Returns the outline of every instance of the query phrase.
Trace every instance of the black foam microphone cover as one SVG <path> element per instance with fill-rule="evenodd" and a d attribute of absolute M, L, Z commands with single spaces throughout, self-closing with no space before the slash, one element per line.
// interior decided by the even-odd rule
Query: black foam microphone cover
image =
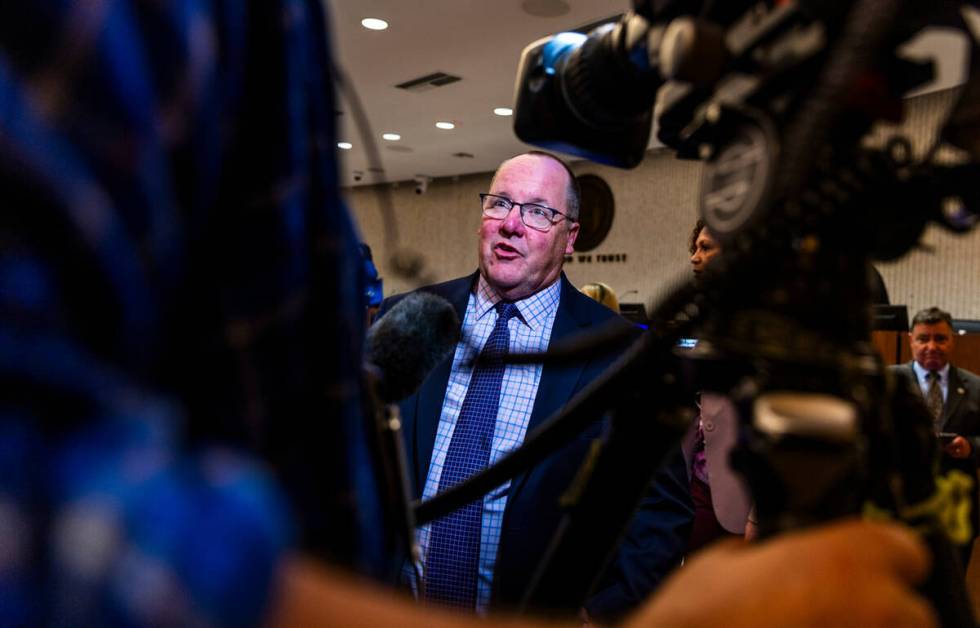
<path fill-rule="evenodd" d="M 379 395 L 382 401 L 389 403 L 401 400 L 415 392 L 433 369 L 444 360 L 451 356 L 459 339 L 460 324 L 456 311 L 448 301 L 441 297 L 426 292 L 414 292 L 399 301 L 368 330 L 366 352 L 367 360 L 380 371 Z"/>

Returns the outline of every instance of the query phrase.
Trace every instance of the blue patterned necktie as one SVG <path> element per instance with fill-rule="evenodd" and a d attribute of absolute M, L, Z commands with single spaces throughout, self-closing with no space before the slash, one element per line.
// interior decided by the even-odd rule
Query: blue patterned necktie
<path fill-rule="evenodd" d="M 507 352 L 509 343 L 508 320 L 519 313 L 514 303 L 497 302 L 497 320 L 474 368 L 449 446 L 439 483 L 440 493 L 463 481 L 487 467 L 499 404 L 501 385 L 505 368 L 502 358 Z M 482 497 L 432 523 L 425 569 L 425 598 L 451 607 L 469 610 L 475 609 L 483 504 Z"/>

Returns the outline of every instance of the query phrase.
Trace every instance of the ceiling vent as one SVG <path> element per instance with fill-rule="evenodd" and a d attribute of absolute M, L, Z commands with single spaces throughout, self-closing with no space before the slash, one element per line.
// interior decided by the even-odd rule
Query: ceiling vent
<path fill-rule="evenodd" d="M 413 92 L 420 92 L 443 86 L 460 81 L 460 77 L 447 74 L 443 72 L 436 72 L 404 82 L 395 86 L 397 88 Z"/>

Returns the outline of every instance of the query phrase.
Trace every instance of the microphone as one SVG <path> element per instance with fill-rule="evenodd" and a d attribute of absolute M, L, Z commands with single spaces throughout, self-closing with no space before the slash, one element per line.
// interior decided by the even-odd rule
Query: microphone
<path fill-rule="evenodd" d="M 405 398 L 416 391 L 430 372 L 453 352 L 460 336 L 460 322 L 454 307 L 444 298 L 426 292 L 414 292 L 401 299 L 368 330 L 366 342 L 366 360 L 379 372 L 378 395 L 384 403 L 393 403 Z"/>
<path fill-rule="evenodd" d="M 375 436 L 374 461 L 379 471 L 385 502 L 384 520 L 396 531 L 395 544 L 384 549 L 393 558 L 389 567 L 388 580 L 396 581 L 404 563 L 400 549 L 409 553 L 411 563 L 416 565 L 419 551 L 415 536 L 415 518 L 410 505 L 410 494 L 399 410 L 395 403 L 414 393 L 432 370 L 452 354 L 460 334 L 460 323 L 454 307 L 444 298 L 429 293 L 417 292 L 408 295 L 396 302 L 367 332 L 364 367 L 367 415 L 373 423 Z"/>

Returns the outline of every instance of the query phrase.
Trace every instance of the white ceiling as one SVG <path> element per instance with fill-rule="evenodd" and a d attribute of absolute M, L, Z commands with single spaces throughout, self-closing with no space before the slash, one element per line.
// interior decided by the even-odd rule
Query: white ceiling
<path fill-rule="evenodd" d="M 342 96 L 339 139 L 353 143 L 353 150 L 338 151 L 341 156 L 341 183 L 348 186 L 412 180 L 417 174 L 435 178 L 493 170 L 505 158 L 529 148 L 514 136 L 511 119 L 492 114 L 495 107 L 512 106 L 515 77 L 521 50 L 532 41 L 562 31 L 576 29 L 622 13 L 629 5 L 628 0 L 333 0 L 327 4 L 331 12 L 335 55 L 356 89 L 368 116 L 384 173 L 371 173 L 365 143 L 353 123 L 349 101 Z M 926 35 L 908 47 L 911 56 L 939 57 L 940 80 L 926 91 L 963 82 L 963 58 L 967 50 L 965 39 L 945 33 Z M 419 93 L 395 88 L 398 84 L 437 71 L 462 77 L 461 81 Z M 359 23 L 365 17 L 380 17 L 390 24 L 386 31 L 369 31 Z M 434 127 L 437 121 L 454 121 L 456 129 L 447 132 Z M 380 138 L 386 131 L 401 134 L 401 141 L 389 142 Z M 453 157 L 458 152 L 471 153 L 473 158 Z"/>
<path fill-rule="evenodd" d="M 492 170 L 505 158 L 528 148 L 513 135 L 512 119 L 492 114 L 495 107 L 512 106 L 515 77 L 521 50 L 532 41 L 557 32 L 574 29 L 623 12 L 629 6 L 628 0 L 335 0 L 328 5 L 332 13 L 335 55 L 356 89 L 365 108 L 382 161 L 384 175 L 368 173 L 368 155 L 353 122 L 348 101 L 342 97 L 340 138 L 355 145 L 351 150 L 341 152 L 341 184 L 354 185 L 411 180 L 417 174 L 436 178 Z M 461 81 L 419 93 L 395 88 L 397 84 L 438 71 L 462 77 Z M 390 24 L 386 31 L 368 31 L 359 22 L 365 17 L 380 17 Z M 435 121 L 453 121 L 457 127 L 449 132 L 435 127 Z M 380 137 L 385 132 L 400 133 L 402 140 L 390 143 Z M 538 12 L 566 12 L 554 17 L 540 17 L 528 13 L 525 8 Z M 473 154 L 473 158 L 465 159 L 451 156 L 459 151 Z M 359 182 L 353 176 L 355 171 L 363 173 Z"/>

